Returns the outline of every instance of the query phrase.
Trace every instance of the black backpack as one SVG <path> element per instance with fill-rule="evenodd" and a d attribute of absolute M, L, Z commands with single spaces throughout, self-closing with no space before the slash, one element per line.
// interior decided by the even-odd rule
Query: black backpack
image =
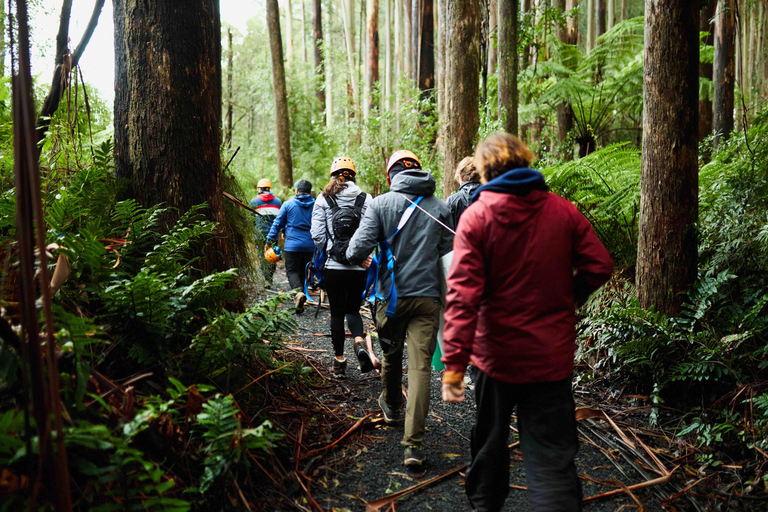
<path fill-rule="evenodd" d="M 346 253 L 350 240 L 359 226 L 363 208 L 367 194 L 362 192 L 356 197 L 354 205 L 339 205 L 337 201 L 331 197 L 325 197 L 326 201 L 330 207 L 331 219 L 331 224 L 333 231 L 333 245 L 329 251 L 329 255 L 338 262 L 348 266 L 349 262 L 346 257 Z"/>

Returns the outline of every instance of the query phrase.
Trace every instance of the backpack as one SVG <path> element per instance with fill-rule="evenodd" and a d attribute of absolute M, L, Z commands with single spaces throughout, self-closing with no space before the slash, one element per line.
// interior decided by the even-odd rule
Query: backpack
<path fill-rule="evenodd" d="M 333 231 L 333 244 L 328 252 L 330 257 L 342 264 L 348 265 L 349 262 L 346 257 L 346 253 L 350 240 L 359 226 L 362 214 L 362 210 L 367 196 L 366 192 L 361 192 L 356 198 L 353 205 L 339 205 L 337 201 L 331 197 L 325 197 L 326 201 L 330 207 L 331 219 L 331 224 Z"/>

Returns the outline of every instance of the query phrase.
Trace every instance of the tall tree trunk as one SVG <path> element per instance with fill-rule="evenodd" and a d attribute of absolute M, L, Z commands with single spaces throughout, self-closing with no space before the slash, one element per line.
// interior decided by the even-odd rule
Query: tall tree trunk
<path fill-rule="evenodd" d="M 557 105 L 558 143 L 562 145 L 566 140 L 568 134 L 573 127 L 573 110 L 569 102 L 563 102 Z M 558 26 L 556 30 L 556 36 L 559 41 L 565 43 L 569 43 L 571 38 L 567 25 L 566 27 Z M 553 7 L 557 9 L 565 10 L 567 6 L 566 0 L 554 0 Z M 573 151 L 565 151 L 564 156 L 567 160 L 571 158 Z"/>
<path fill-rule="evenodd" d="M 622 20 L 624 20 L 628 19 L 629 15 L 628 2 L 628 0 L 622 0 L 621 12 L 621 16 Z"/>
<path fill-rule="evenodd" d="M 699 140 L 702 140 L 712 133 L 713 111 L 713 104 L 711 99 L 705 98 L 699 98 L 699 127 L 698 132 Z M 715 12 L 715 6 L 716 0 L 703 0 L 700 18 L 700 32 L 708 32 L 705 42 L 708 46 L 714 44 L 713 28 L 710 24 Z M 710 63 L 700 62 L 699 67 L 699 77 L 711 80 L 713 79 L 713 65 Z"/>
<path fill-rule="evenodd" d="M 333 84 L 334 80 L 333 73 L 333 66 L 329 64 L 324 66 L 325 70 L 325 115 L 326 127 L 330 128 L 333 124 Z M 333 48 L 334 43 L 333 39 L 334 31 L 330 30 L 332 26 L 331 12 L 333 7 L 331 2 L 330 4 L 326 4 L 326 11 L 325 15 L 326 21 L 326 26 L 329 30 L 326 31 L 326 41 L 329 48 Z"/>
<path fill-rule="evenodd" d="M 518 69 L 518 62 L 517 48 L 519 13 L 517 0 L 498 0 L 499 11 L 498 46 L 499 51 L 498 82 L 499 114 L 504 121 L 504 130 L 514 135 L 518 135 L 518 109 L 519 99 L 517 79 Z"/>
<path fill-rule="evenodd" d="M 415 84 L 418 84 L 419 62 L 419 47 L 420 37 L 419 37 L 421 26 L 420 3 L 421 0 L 410 0 L 411 12 L 411 18 L 412 22 L 411 27 L 412 63 L 412 78 Z"/>
<path fill-rule="evenodd" d="M 605 33 L 607 29 L 607 0 L 596 0 L 597 4 L 596 23 L 596 27 L 595 44 L 598 37 Z"/>
<path fill-rule="evenodd" d="M 325 94 L 323 86 L 325 76 L 323 56 L 323 40 L 322 17 L 322 4 L 321 0 L 312 0 L 313 12 L 313 23 L 315 66 L 315 73 L 316 95 L 319 103 L 320 111 L 323 112 L 325 107 Z M 273 51 L 273 61 L 274 59 L 274 49 Z M 268 3 L 273 0 L 267 0 Z"/>
<path fill-rule="evenodd" d="M 292 162 L 290 139 L 289 119 L 281 34 L 279 20 L 279 14 L 277 0 L 267 0 L 267 22 L 270 40 L 273 86 L 273 92 L 275 100 L 277 151 L 277 158 L 279 181 L 283 186 L 292 187 L 293 183 Z M 320 19 L 320 13 L 316 12 L 317 18 Z M 318 22 L 315 26 L 316 38 Z M 316 4 L 320 5 L 319 0 L 315 0 Z M 324 95 L 322 99 L 324 105 Z"/>
<path fill-rule="evenodd" d="M 291 62 L 293 58 L 294 49 L 293 28 L 292 7 L 291 0 L 286 0 L 287 5 L 286 14 L 286 40 L 287 52 L 286 67 L 290 69 Z"/>
<path fill-rule="evenodd" d="M 480 8 L 478 0 L 447 0 L 447 28 L 446 41 L 449 65 L 448 86 L 449 94 L 447 110 L 449 114 L 446 137 L 446 148 L 444 174 L 444 193 L 446 198 L 457 188 L 453 178 L 456 167 L 463 158 L 472 154 L 473 147 L 477 134 L 479 123 L 478 101 L 479 97 L 479 64 L 480 60 L 479 39 L 479 27 Z"/>
<path fill-rule="evenodd" d="M 384 88 L 383 92 L 384 100 L 382 103 L 383 109 L 387 112 L 392 110 L 393 71 L 392 66 L 392 32 L 391 28 L 392 18 L 392 0 L 385 0 L 384 28 L 385 68 Z"/>
<path fill-rule="evenodd" d="M 395 132 L 399 134 L 400 128 L 400 96 L 398 84 L 405 72 L 403 34 L 403 17 L 402 2 L 399 0 L 391 0 L 394 14 L 394 38 L 395 60 L 396 73 L 393 79 L 395 86 L 394 91 L 395 97 L 394 101 L 395 115 Z"/>
<path fill-rule="evenodd" d="M 440 124 L 440 134 L 444 136 L 445 126 L 447 119 L 446 107 L 447 103 L 446 78 L 448 69 L 446 55 L 446 20 L 447 0 L 438 0 L 437 8 L 438 20 L 437 53 L 438 57 L 437 64 L 437 99 L 438 113 Z"/>
<path fill-rule="evenodd" d="M 351 88 L 352 97 L 350 102 L 353 113 L 357 110 L 357 99 L 359 96 L 359 89 L 357 69 L 355 65 L 354 48 L 354 0 L 342 0 L 342 4 L 344 8 L 343 18 L 344 26 L 346 52 L 349 71 L 348 71 Z"/>
<path fill-rule="evenodd" d="M 489 19 L 488 32 L 489 36 L 488 45 L 487 68 L 487 73 L 492 74 L 496 72 L 498 57 L 498 10 L 499 12 L 498 0 L 487 0 L 488 2 Z"/>
<path fill-rule="evenodd" d="M 595 45 L 596 37 L 596 9 L 595 2 L 599 0 L 588 0 L 587 5 L 587 10 L 586 14 L 587 18 L 587 31 L 586 52 L 587 54 L 591 52 Z"/>
<path fill-rule="evenodd" d="M 218 0 L 205 0 L 193 8 L 173 0 L 160 0 L 138 5 L 135 0 L 115 0 L 113 13 L 115 28 L 115 85 L 114 118 L 116 176 L 128 182 L 127 194 L 146 207 L 162 204 L 178 208 L 181 214 L 194 205 L 208 202 L 212 219 L 226 227 L 222 192 L 223 184 L 220 159 L 222 103 L 221 32 Z M 213 242 L 208 264 L 221 269 L 231 268 L 235 249 L 228 246 L 230 242 L 223 237 Z"/>
<path fill-rule="evenodd" d="M 231 148 L 232 143 L 233 117 L 233 44 L 232 31 L 228 28 L 227 32 L 228 38 L 228 49 L 227 72 L 227 114 L 226 119 L 227 129 L 225 138 L 225 142 L 228 148 Z"/>
<path fill-rule="evenodd" d="M 715 135 L 714 143 L 716 148 L 721 140 L 728 140 L 733 129 L 734 99 L 734 81 L 735 77 L 734 56 L 735 31 L 734 26 L 734 0 L 718 0 L 715 17 L 715 41 L 713 69 L 714 83 L 713 118 L 713 128 Z"/>
<path fill-rule="evenodd" d="M 616 13 L 615 15 L 616 0 L 607 0 L 607 22 L 606 27 L 609 31 L 616 23 Z"/>
<path fill-rule="evenodd" d="M 642 166 L 637 271 L 637 286 L 640 305 L 644 308 L 654 307 L 663 314 L 672 315 L 679 313 L 682 295 L 697 277 L 697 239 L 695 223 L 698 217 L 698 108 L 699 10 L 698 0 L 645 0 L 645 38 Z"/>
<path fill-rule="evenodd" d="M 429 96 L 434 88 L 434 76 L 435 72 L 434 51 L 434 23 L 433 0 L 415 0 L 413 4 L 420 4 L 419 14 L 420 16 L 417 52 L 418 56 L 418 63 L 417 84 L 422 93 L 422 98 Z"/>
<path fill-rule="evenodd" d="M 367 92 L 367 96 L 368 100 L 366 106 L 367 111 L 376 108 L 375 99 L 375 89 L 376 85 L 379 81 L 379 41 L 378 22 L 379 0 L 368 0 L 368 21 L 367 25 L 368 45 L 368 59 L 367 67 L 368 71 Z"/>
<path fill-rule="evenodd" d="M 569 19 L 567 24 L 568 38 L 568 43 L 571 44 L 577 45 L 579 37 L 578 22 L 578 12 L 574 12 Z M 572 11 L 577 8 L 579 3 L 578 0 L 567 0 L 566 5 L 567 10 Z"/>
<path fill-rule="evenodd" d="M 405 50 L 404 60 L 405 62 L 405 74 L 410 80 L 414 75 L 414 46 L 412 42 L 412 28 L 413 22 L 412 18 L 411 5 L 412 0 L 400 0 L 404 14 L 403 19 L 404 23 L 403 30 L 403 46 Z"/>
<path fill-rule="evenodd" d="M 300 0 L 301 10 L 300 8 L 301 18 L 301 43 L 303 59 L 303 63 L 307 64 L 308 60 L 308 56 L 306 40 L 306 17 L 305 0 Z"/>

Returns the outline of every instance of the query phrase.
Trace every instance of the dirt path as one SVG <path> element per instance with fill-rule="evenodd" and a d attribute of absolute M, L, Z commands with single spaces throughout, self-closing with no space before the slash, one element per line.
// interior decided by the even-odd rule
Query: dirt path
<path fill-rule="evenodd" d="M 468 392 L 467 400 L 459 404 L 445 404 L 439 396 L 441 374 L 434 372 L 432 379 L 432 397 L 425 441 L 428 461 L 419 473 L 410 473 L 403 465 L 402 426 L 388 427 L 379 421 L 372 427 L 362 428 L 317 459 L 308 461 L 306 476 L 312 479 L 311 492 L 315 500 L 327 510 L 348 511 L 364 510 L 366 504 L 400 491 L 465 465 L 469 460 L 469 438 L 475 415 L 474 393 Z M 618 481 L 628 486 L 659 476 L 651 471 L 641 474 L 630 464 L 622 464 L 623 455 L 611 443 L 619 438 L 607 423 L 588 420 L 580 427 L 582 441 L 577 460 L 577 471 L 582 476 L 583 496 L 588 497 L 616 489 L 618 485 L 605 485 L 594 481 Z M 370 413 L 375 413 L 367 422 L 381 417 L 377 403 L 381 384 L 376 372 L 362 375 L 358 370 L 352 348 L 352 341 L 350 337 L 344 353 L 350 362 L 346 380 L 337 381 L 327 376 L 326 386 L 316 397 L 335 413 L 349 416 L 350 424 Z M 383 506 L 380 510 L 415 511 L 459 511 L 471 510 L 464 491 L 463 473 L 456 473 L 397 500 L 394 505 Z M 315 318 L 316 306 L 308 304 L 306 313 L 297 316 L 300 329 L 288 339 L 293 346 L 301 349 L 314 366 L 327 375 L 332 359 L 328 309 L 323 307 Z M 634 499 L 626 493 L 585 503 L 583 511 L 591 512 L 633 509 L 662 510 L 659 499 L 654 492 L 666 497 L 674 491 L 654 487 L 635 491 Z M 520 512 L 529 510 L 525 490 L 518 488 L 526 485 L 520 452 L 512 448 L 510 470 L 512 487 L 504 510 Z M 279 268 L 274 288 L 287 289 L 284 270 Z M 584 390 L 577 390 L 577 407 Z M 364 317 L 367 329 L 372 329 L 369 318 Z M 326 439 L 318 442 L 332 443 L 336 439 Z M 517 440 L 512 432 L 510 445 Z M 609 444 L 600 440 L 604 435 Z M 380 351 L 376 345 L 376 353 L 380 358 Z"/>

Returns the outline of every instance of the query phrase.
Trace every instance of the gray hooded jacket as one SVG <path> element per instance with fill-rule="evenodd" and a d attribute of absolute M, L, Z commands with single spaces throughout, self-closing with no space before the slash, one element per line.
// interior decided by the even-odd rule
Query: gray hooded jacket
<path fill-rule="evenodd" d="M 370 202 L 359 227 L 350 241 L 346 256 L 353 263 L 359 263 L 365 260 L 378 243 L 392 235 L 396 230 L 403 213 L 410 204 L 403 195 L 414 201 L 419 196 L 425 196 L 418 205 L 452 229 L 453 222 L 450 210 L 442 200 L 434 196 L 435 180 L 429 172 L 418 169 L 400 171 L 392 177 L 391 191 L 375 198 Z M 439 258 L 452 250 L 453 234 L 417 208 L 404 227 L 391 242 L 391 248 L 396 260 L 395 272 L 398 297 L 440 297 L 440 280 L 437 263 Z M 390 281 L 385 259 L 382 254 L 382 261 L 379 266 L 379 277 L 378 290 L 380 295 L 387 296 L 390 289 Z"/>
<path fill-rule="evenodd" d="M 316 247 L 319 249 L 325 248 L 328 240 L 327 251 L 328 256 L 334 243 L 335 235 L 333 231 L 331 210 L 326 200 L 324 195 L 320 194 L 316 199 L 312 215 L 311 235 Z M 347 187 L 337 194 L 336 198 L 338 205 L 354 205 L 356 199 L 362 191 L 354 182 L 350 181 Z M 336 261 L 329 256 L 326 262 L 326 268 L 333 270 L 352 270 L 365 271 L 360 265 L 345 265 Z M 369 194 L 366 194 L 366 199 L 362 210 L 361 221 L 372 198 Z"/>

